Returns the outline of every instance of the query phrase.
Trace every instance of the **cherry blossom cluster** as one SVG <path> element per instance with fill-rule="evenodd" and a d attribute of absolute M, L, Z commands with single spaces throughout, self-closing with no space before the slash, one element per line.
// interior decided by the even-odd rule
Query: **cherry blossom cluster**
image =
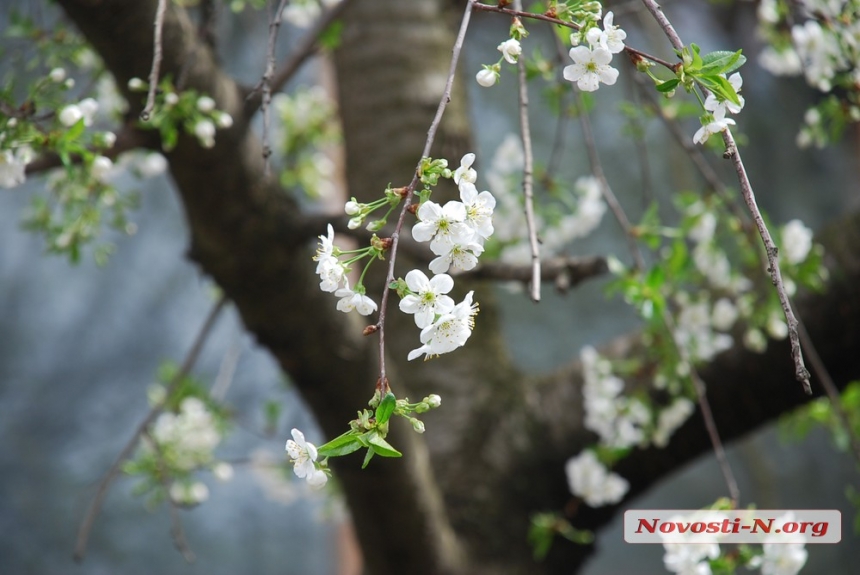
<path fill-rule="evenodd" d="M 494 215 L 494 239 L 503 245 L 498 259 L 511 264 L 527 264 L 531 257 L 523 211 L 520 175 L 523 165 L 523 152 L 520 138 L 509 133 L 496 149 L 487 178 L 490 190 L 498 201 Z M 577 178 L 573 185 L 572 192 L 561 199 L 563 206 L 551 205 L 545 202 L 536 205 L 536 227 L 541 230 L 541 252 L 546 256 L 558 254 L 573 240 L 588 236 L 598 227 L 607 209 L 597 179 L 591 176 Z M 565 211 L 572 212 L 561 215 Z"/>
<path fill-rule="evenodd" d="M 585 450 L 575 457 L 569 459 L 565 465 L 565 471 L 570 491 L 576 496 L 581 497 L 590 507 L 598 507 L 613 504 L 619 502 L 629 490 L 629 483 L 621 476 L 608 470 L 600 461 L 593 451 Z"/>
<path fill-rule="evenodd" d="M 469 292 L 461 303 L 455 304 L 447 294 L 453 287 L 453 279 L 446 272 L 473 269 L 484 250 L 484 244 L 494 232 L 493 217 L 496 200 L 488 190 L 479 192 L 475 184 L 478 174 L 472 167 L 476 154 L 469 153 L 462 157 L 459 167 L 450 175 L 459 188 L 460 201 L 451 200 L 442 205 L 428 199 L 421 203 L 416 213 L 419 221 L 412 227 L 412 237 L 419 242 L 429 242 L 430 249 L 437 257 L 430 262 L 429 268 L 435 275 L 431 280 L 420 270 L 412 270 L 399 285 L 398 292 L 401 296 L 400 309 L 406 313 L 414 314 L 416 326 L 421 329 L 420 338 L 421 346 L 408 353 L 409 361 L 423 354 L 425 359 L 452 351 L 464 345 L 471 334 L 478 307 L 473 301 L 473 292 Z"/>
<path fill-rule="evenodd" d="M 725 252 L 718 244 L 716 235 L 718 210 L 698 200 L 684 208 L 685 219 L 693 224 L 688 227 L 687 236 L 694 244 L 692 255 L 693 263 L 707 283 L 708 287 L 719 295 L 712 303 L 708 292 L 703 291 L 695 295 L 681 292 L 673 298 L 677 311 L 675 317 L 676 325 L 675 340 L 687 350 L 692 361 L 707 360 L 733 345 L 731 333 L 739 319 L 743 319 L 747 325 L 743 333 L 743 343 L 750 351 L 763 352 L 767 346 L 767 335 L 774 339 L 784 339 L 789 332 L 780 308 L 775 302 L 764 306 L 758 301 L 751 281 L 734 270 Z M 793 279 L 803 267 L 815 267 L 807 263 L 813 253 L 812 231 L 799 220 L 792 220 L 780 228 L 777 237 L 787 293 L 793 295 L 798 287 Z M 819 269 L 809 272 L 815 274 L 823 273 Z"/>
<path fill-rule="evenodd" d="M 584 28 L 572 34 L 570 39 L 573 46 L 569 52 L 570 59 L 575 63 L 564 68 L 563 77 L 567 80 L 575 83 L 580 90 L 588 92 L 596 91 L 601 83 L 612 85 L 616 82 L 618 75 L 618 70 L 610 66 L 614 54 L 619 53 L 625 49 L 624 41 L 627 35 L 625 31 L 614 25 L 614 13 L 610 11 L 605 14 L 602 31 L 599 27 Z M 583 38 L 587 44 L 582 44 Z"/>
<path fill-rule="evenodd" d="M 841 131 L 840 126 L 860 120 L 860 21 L 856 18 L 860 10 L 860 0 L 802 0 L 798 2 L 787 2 L 783 0 L 762 0 L 758 8 L 759 32 L 768 44 L 759 55 L 760 65 L 777 76 L 794 76 L 803 75 L 809 86 L 832 96 L 821 99 L 807 111 L 805 122 L 798 135 L 797 142 L 800 147 L 815 146 L 822 147 Z"/>
<path fill-rule="evenodd" d="M 201 399 L 195 396 L 187 396 L 174 408 L 162 412 L 142 438 L 140 456 L 126 463 L 124 472 L 134 475 L 143 475 L 157 480 L 143 485 L 159 485 L 166 477 L 170 482 L 167 488 L 167 494 L 175 504 L 190 506 L 199 504 L 208 499 L 209 491 L 207 485 L 196 479 L 193 473 L 202 468 L 209 468 L 217 479 L 226 481 L 232 478 L 233 469 L 230 464 L 215 459 L 214 451 L 222 440 L 225 427 L 224 421 Z M 166 399 L 164 386 L 154 384 L 148 393 L 151 404 L 163 404 Z"/>
<path fill-rule="evenodd" d="M 716 542 L 706 543 L 692 541 L 694 535 L 689 532 L 685 534 L 675 533 L 660 536 L 666 541 L 671 536 L 672 542 L 663 542 L 664 554 L 663 561 L 666 569 L 671 573 L 682 575 L 708 575 L 712 573 L 711 562 L 721 556 L 720 544 Z M 748 570 L 759 569 L 762 575 L 797 575 L 806 564 L 808 553 L 803 543 L 774 543 L 772 534 L 762 545 L 762 553 L 754 552 L 751 547 L 743 554 L 734 553 L 735 561 L 746 566 Z M 721 523 L 729 518 L 717 509 L 704 509 L 687 515 L 677 515 L 667 520 L 674 522 L 686 522 Z M 790 511 L 775 521 L 782 523 L 794 520 L 793 515 Z"/>

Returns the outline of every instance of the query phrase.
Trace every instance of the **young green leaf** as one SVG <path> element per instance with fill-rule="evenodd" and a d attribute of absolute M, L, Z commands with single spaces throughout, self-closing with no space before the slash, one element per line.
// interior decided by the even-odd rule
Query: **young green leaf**
<path fill-rule="evenodd" d="M 368 441 L 372 450 L 381 456 L 386 457 L 402 457 L 402 453 L 395 449 L 388 443 L 375 431 L 369 433 Z"/>
<path fill-rule="evenodd" d="M 396 397 L 389 391 L 385 396 L 376 409 L 375 416 L 377 425 L 385 424 L 390 418 L 396 407 Z"/>
<path fill-rule="evenodd" d="M 375 452 L 373 447 L 369 447 L 362 465 L 362 469 L 365 469 L 372 458 Z"/>
<path fill-rule="evenodd" d="M 319 455 L 326 457 L 336 457 L 346 455 L 355 451 L 361 448 L 362 444 L 355 432 L 350 431 L 341 435 L 318 448 Z"/>
<path fill-rule="evenodd" d="M 674 78 L 669 80 L 662 82 L 656 85 L 657 91 L 663 93 L 667 93 L 677 88 L 680 83 L 680 79 Z"/>

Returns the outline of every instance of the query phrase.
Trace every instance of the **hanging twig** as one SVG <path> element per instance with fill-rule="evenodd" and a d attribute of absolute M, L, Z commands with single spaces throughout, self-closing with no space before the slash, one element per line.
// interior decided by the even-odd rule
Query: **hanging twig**
<path fill-rule="evenodd" d="M 163 53 L 162 39 L 163 27 L 166 10 L 166 0 L 159 0 L 156 10 L 156 14 L 154 24 L 153 57 L 151 69 L 149 77 L 149 83 L 146 103 L 144 108 L 140 115 L 141 120 L 145 122 L 149 120 L 154 109 L 157 86 L 159 81 L 160 69 Z"/>
<path fill-rule="evenodd" d="M 605 176 L 599 156 L 589 117 L 585 111 L 582 95 L 578 94 L 579 105 L 581 109 L 579 117 L 585 143 L 593 175 L 598 180 L 603 197 L 623 231 L 627 240 L 629 249 L 633 258 L 636 270 L 644 270 L 645 263 L 637 243 L 637 239 L 632 226 L 624 210 L 618 201 Z"/>
<path fill-rule="evenodd" d="M 307 60 L 319 50 L 319 40 L 322 35 L 342 13 L 351 0 L 342 0 L 324 14 L 323 14 L 299 42 L 289 59 L 284 63 L 282 67 L 273 74 L 270 85 L 273 92 L 279 91 Z M 256 87 L 249 92 L 246 98 L 244 109 L 245 118 L 250 118 L 262 104 L 262 81 Z"/>
<path fill-rule="evenodd" d="M 434 118 L 430 126 L 424 148 L 411 183 L 407 186 L 403 199 L 403 206 L 400 212 L 394 231 L 391 236 L 391 244 L 388 257 L 389 263 L 386 280 L 380 305 L 379 319 L 375 326 L 379 333 L 379 348 L 380 378 L 377 384 L 377 389 L 384 395 L 389 389 L 385 365 L 385 341 L 384 334 L 386 313 L 390 289 L 390 285 L 394 280 L 394 270 L 401 230 L 416 187 L 419 181 L 419 175 L 423 158 L 428 157 L 437 131 L 447 106 L 450 101 L 457 65 L 466 33 L 468 29 L 475 0 L 468 0 L 457 37 L 452 50 L 452 57 L 445 88 Z"/>
<path fill-rule="evenodd" d="M 138 444 L 140 438 L 163 410 L 164 401 L 153 406 L 138 426 L 133 435 L 121 451 L 99 483 L 96 493 L 79 528 L 73 557 L 76 562 L 82 561 L 85 555 L 89 536 L 98 513 L 111 485 L 121 472 L 121 467 L 125 460 L 129 458 Z M 215 322 L 227 301 L 226 296 L 222 295 L 212 308 L 181 366 L 167 387 L 165 398 L 169 398 L 193 367 L 213 327 Z"/>
<path fill-rule="evenodd" d="M 541 266 L 539 245 L 534 210 L 533 185 L 533 155 L 529 117 L 529 111 L 528 90 L 525 64 L 522 58 L 519 58 L 518 66 L 519 119 L 524 158 L 523 173 L 523 184 L 524 206 L 532 265 L 532 273 L 530 285 L 530 297 L 534 303 L 540 302 L 541 282 Z M 514 0 L 514 6 L 516 10 L 522 10 L 521 0 Z"/>
<path fill-rule="evenodd" d="M 726 150 L 723 157 L 731 159 L 737 174 L 743 198 L 752 216 L 766 250 L 769 274 L 776 289 L 786 320 L 795 368 L 795 377 L 803 386 L 805 392 L 810 396 L 812 392 L 809 380 L 810 375 L 804 363 L 798 332 L 798 323 L 785 288 L 778 262 L 778 251 L 757 205 L 755 195 L 740 154 L 730 129 L 726 128 L 721 132 Z M 684 44 L 658 4 L 653 0 L 641 0 L 661 27 L 675 49 L 679 51 L 684 48 Z"/>
<path fill-rule="evenodd" d="M 271 149 L 269 139 L 270 115 L 270 109 L 272 90 L 271 84 L 275 67 L 275 52 L 278 34 L 282 19 L 282 13 L 290 0 L 280 0 L 275 13 L 270 16 L 269 31 L 265 71 L 261 80 L 262 100 L 261 105 L 263 116 L 262 140 L 264 164 L 264 176 L 268 178 L 270 171 L 270 163 Z"/>

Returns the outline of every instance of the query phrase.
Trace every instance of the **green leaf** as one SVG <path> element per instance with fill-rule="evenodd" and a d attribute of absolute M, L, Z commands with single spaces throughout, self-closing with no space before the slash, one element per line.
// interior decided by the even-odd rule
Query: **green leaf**
<path fill-rule="evenodd" d="M 372 458 L 375 452 L 373 447 L 369 447 L 362 465 L 362 469 L 365 469 Z"/>
<path fill-rule="evenodd" d="M 375 412 L 375 417 L 378 425 L 385 424 L 390 418 L 396 407 L 396 397 L 389 391 L 380 403 Z"/>
<path fill-rule="evenodd" d="M 656 85 L 657 91 L 663 93 L 667 93 L 677 88 L 680 83 L 680 79 L 675 78 L 662 82 Z"/>
<path fill-rule="evenodd" d="M 318 448 L 319 455 L 326 457 L 336 457 L 346 455 L 358 450 L 363 446 L 357 435 L 352 430 L 341 435 Z"/>
<path fill-rule="evenodd" d="M 727 79 L 720 75 L 698 76 L 697 80 L 706 88 L 717 96 L 721 100 L 727 100 L 740 106 L 740 100 L 733 86 L 729 83 Z"/>
<path fill-rule="evenodd" d="M 377 432 L 374 431 L 369 434 L 368 441 L 372 450 L 381 456 L 386 457 L 402 457 L 402 453 L 397 450 L 383 439 Z"/>
<path fill-rule="evenodd" d="M 700 72 L 704 75 L 718 74 L 723 73 L 737 62 L 740 57 L 740 51 L 736 52 L 724 51 L 717 51 L 706 54 L 703 58 L 703 66 Z"/>
<path fill-rule="evenodd" d="M 746 61 L 746 57 L 742 55 L 742 49 L 736 52 L 726 51 L 718 51 L 712 52 L 703 56 L 704 65 L 700 73 L 707 75 L 716 74 L 728 74 L 740 68 Z"/>

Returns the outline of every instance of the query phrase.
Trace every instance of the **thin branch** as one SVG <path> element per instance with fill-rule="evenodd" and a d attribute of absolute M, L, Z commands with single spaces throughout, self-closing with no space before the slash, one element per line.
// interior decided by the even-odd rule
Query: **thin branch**
<path fill-rule="evenodd" d="M 278 92 L 301 67 L 306 61 L 318 51 L 320 38 L 333 22 L 339 18 L 351 0 L 342 0 L 322 15 L 308 32 L 304 35 L 287 62 L 278 70 L 273 73 L 270 84 L 272 92 Z M 250 118 L 260 107 L 262 103 L 262 82 L 251 90 L 246 98 L 244 109 L 245 118 Z"/>
<path fill-rule="evenodd" d="M 210 391 L 210 397 L 216 401 L 223 401 L 229 388 L 233 382 L 236 370 L 242 351 L 241 339 L 238 333 L 236 334 L 223 358 L 213 385 Z"/>
<path fill-rule="evenodd" d="M 608 272 L 608 266 L 605 258 L 601 256 L 588 256 L 584 257 L 555 257 L 542 260 L 541 265 L 541 280 L 553 282 L 559 291 L 564 292 L 589 278 L 600 276 Z M 532 280 L 533 267 L 529 265 L 515 265 L 498 262 L 486 262 L 474 269 L 455 276 L 481 280 L 516 281 L 526 284 Z"/>
<path fill-rule="evenodd" d="M 731 158 L 739 179 L 742 194 L 755 223 L 765 247 L 768 261 L 768 271 L 775 287 L 787 322 L 792 353 L 795 366 L 795 378 L 802 383 L 806 395 L 812 394 L 809 378 L 810 374 L 804 364 L 798 331 L 798 321 L 793 311 L 792 306 L 784 285 L 778 261 L 778 249 L 773 240 L 757 205 L 755 196 L 739 151 L 730 131 L 726 129 L 722 133 L 726 148 L 726 155 Z"/>
<path fill-rule="evenodd" d="M 133 435 L 126 444 L 103 477 L 99 484 L 95 495 L 79 528 L 73 557 L 76 562 L 81 562 L 84 558 L 90 533 L 110 486 L 120 473 L 123 462 L 131 456 L 141 437 L 162 411 L 164 406 L 163 402 L 153 406 L 138 426 Z M 181 382 L 188 374 L 193 367 L 220 313 L 223 309 L 227 301 L 226 296 L 222 295 L 219 300 L 215 303 L 195 339 L 182 365 L 169 384 L 165 394 L 165 398 L 170 397 Z"/>
<path fill-rule="evenodd" d="M 419 181 L 419 175 L 423 158 L 428 157 L 437 131 L 447 106 L 450 101 L 457 65 L 476 0 L 468 0 L 461 23 L 459 31 L 452 50 L 452 57 L 445 88 L 434 118 L 428 130 L 426 142 L 412 180 L 406 189 L 401 210 L 394 231 L 391 236 L 388 271 L 380 306 L 379 320 L 376 326 L 379 332 L 379 350 L 380 378 L 376 388 L 384 395 L 389 389 L 385 366 L 385 340 L 384 335 L 385 319 L 390 289 L 389 285 L 394 281 L 394 270 L 401 230 L 416 187 Z"/>
<path fill-rule="evenodd" d="M 261 104 L 263 116 L 263 131 L 262 138 L 264 165 L 264 177 L 268 177 L 270 172 L 270 164 L 271 148 L 269 144 L 270 110 L 272 88 L 271 83 L 275 67 L 275 53 L 277 38 L 282 19 L 282 14 L 289 0 L 279 0 L 278 6 L 270 21 L 265 72 L 261 80 L 262 98 Z"/>
<path fill-rule="evenodd" d="M 586 113 L 582 95 L 577 94 L 581 111 L 579 118 L 592 172 L 595 178 L 599 181 L 602 194 L 605 200 L 623 231 L 626 237 L 629 249 L 633 258 L 636 269 L 644 270 L 645 266 L 643 257 L 637 243 L 637 239 L 632 226 L 623 208 L 611 188 L 604 173 L 597 148 L 588 114 Z"/>
<path fill-rule="evenodd" d="M 793 312 L 790 300 L 786 292 L 778 262 L 778 250 L 765 223 L 758 207 L 753 189 L 730 129 L 726 128 L 722 133 L 725 149 L 724 157 L 731 160 L 736 171 L 744 200 L 752 216 L 766 250 L 769 274 L 777 292 L 786 320 L 795 368 L 795 378 L 802 383 L 805 392 L 810 396 L 812 392 L 809 380 L 810 375 L 804 363 L 798 331 L 798 321 Z M 666 17 L 658 4 L 653 0 L 641 0 L 657 21 L 676 50 L 683 50 L 683 43 L 672 25 Z"/>
<path fill-rule="evenodd" d="M 145 122 L 149 120 L 154 109 L 156 92 L 159 79 L 160 69 L 163 53 L 162 39 L 163 27 L 166 10 L 166 0 L 158 0 L 154 25 L 153 56 L 152 65 L 149 77 L 149 83 L 146 103 L 144 108 L 140 114 L 140 119 Z"/>
<path fill-rule="evenodd" d="M 140 148 L 151 149 L 157 149 L 158 143 L 157 135 L 153 132 L 139 130 L 126 123 L 116 134 L 116 140 L 111 148 L 97 151 L 101 154 L 113 160 L 122 153 Z M 39 174 L 48 170 L 63 166 L 63 162 L 57 153 L 43 153 L 25 166 L 25 173 L 29 176 Z M 83 159 L 78 153 L 70 157 L 71 164 L 80 164 Z M 95 147 L 90 150 L 96 152 Z"/>
<path fill-rule="evenodd" d="M 540 302 L 541 282 L 541 264 L 537 228 L 535 220 L 533 190 L 533 155 L 529 117 L 529 111 L 528 90 L 525 63 L 521 57 L 518 61 L 518 83 L 519 117 L 524 158 L 523 173 L 523 184 L 524 206 L 532 264 L 532 273 L 530 285 L 530 297 L 534 303 Z M 515 9 L 521 11 L 522 7 L 522 0 L 514 0 Z"/>
<path fill-rule="evenodd" d="M 474 2 L 475 9 L 488 12 L 494 12 L 508 15 L 514 17 L 527 18 L 542 21 L 576 30 L 581 29 L 578 24 L 561 20 L 547 15 L 499 7 L 495 5 L 491 5 Z M 637 58 L 645 58 L 669 69 L 674 72 L 678 64 L 669 62 L 660 58 L 631 47 L 625 46 L 625 52 Z"/>

